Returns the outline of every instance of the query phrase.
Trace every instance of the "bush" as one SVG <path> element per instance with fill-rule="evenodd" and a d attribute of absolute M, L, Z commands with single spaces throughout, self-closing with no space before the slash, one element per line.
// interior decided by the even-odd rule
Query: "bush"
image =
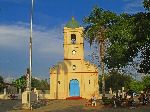
<path fill-rule="evenodd" d="M 103 100 L 104 105 L 108 105 L 111 104 L 112 101 L 110 101 L 112 100 L 107 98 L 107 97 L 103 97 L 105 98 L 102 98 L 102 102 Z"/>

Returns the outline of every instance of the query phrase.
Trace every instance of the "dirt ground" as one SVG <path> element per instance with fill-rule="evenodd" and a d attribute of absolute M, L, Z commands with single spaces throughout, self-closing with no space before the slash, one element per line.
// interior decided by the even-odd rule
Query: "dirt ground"
<path fill-rule="evenodd" d="M 26 110 L 22 110 L 16 107 L 22 106 L 21 105 L 21 101 L 19 100 L 0 100 L 0 112 L 150 112 L 150 104 L 145 106 L 140 106 L 135 109 L 123 108 L 119 108 L 119 107 L 115 109 L 109 106 L 105 106 L 99 103 L 98 104 L 96 107 L 92 107 L 90 106 L 86 107 L 85 104 L 85 102 L 88 100 L 50 100 L 47 105 L 39 108 L 33 109 L 32 111 Z"/>
<path fill-rule="evenodd" d="M 6 112 L 11 110 L 16 106 L 20 106 L 21 104 L 21 100 L 1 100 L 0 98 L 0 112 Z"/>

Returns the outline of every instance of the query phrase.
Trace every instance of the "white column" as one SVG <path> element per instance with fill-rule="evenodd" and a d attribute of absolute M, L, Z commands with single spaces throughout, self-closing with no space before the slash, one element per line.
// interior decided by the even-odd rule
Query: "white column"
<path fill-rule="evenodd" d="M 112 96 L 113 93 L 111 88 L 110 87 L 109 94 L 111 94 Z"/>
<path fill-rule="evenodd" d="M 19 95 L 21 95 L 21 89 L 19 89 Z"/>
<path fill-rule="evenodd" d="M 118 96 L 122 95 L 121 94 L 121 90 L 118 90 Z"/>
<path fill-rule="evenodd" d="M 7 94 L 6 89 L 5 87 L 4 89 L 4 95 L 6 95 Z"/>
<path fill-rule="evenodd" d="M 122 87 L 122 98 L 124 98 L 125 92 L 124 91 L 124 87 Z"/>

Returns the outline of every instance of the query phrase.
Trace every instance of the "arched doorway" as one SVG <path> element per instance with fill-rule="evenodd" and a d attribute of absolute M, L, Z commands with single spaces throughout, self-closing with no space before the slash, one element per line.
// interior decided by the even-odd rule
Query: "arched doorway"
<path fill-rule="evenodd" d="M 70 80 L 69 90 L 70 88 L 69 92 L 70 90 L 70 96 L 80 96 L 80 94 L 79 81 L 76 79 L 72 79 L 74 80 Z"/>

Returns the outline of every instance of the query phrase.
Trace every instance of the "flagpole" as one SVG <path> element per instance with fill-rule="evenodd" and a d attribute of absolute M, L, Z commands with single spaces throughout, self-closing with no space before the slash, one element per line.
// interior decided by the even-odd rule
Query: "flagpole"
<path fill-rule="evenodd" d="M 29 78 L 29 107 L 31 110 L 31 85 L 32 71 L 32 33 L 33 29 L 32 31 L 33 27 L 33 24 L 32 26 L 33 22 L 33 10 L 34 0 L 32 0 L 31 12 L 30 25 L 30 45 L 29 50 L 30 54 L 29 52 L 30 59 L 30 63 L 29 67 L 30 65 L 29 70 L 29 75 L 30 73 Z"/>

